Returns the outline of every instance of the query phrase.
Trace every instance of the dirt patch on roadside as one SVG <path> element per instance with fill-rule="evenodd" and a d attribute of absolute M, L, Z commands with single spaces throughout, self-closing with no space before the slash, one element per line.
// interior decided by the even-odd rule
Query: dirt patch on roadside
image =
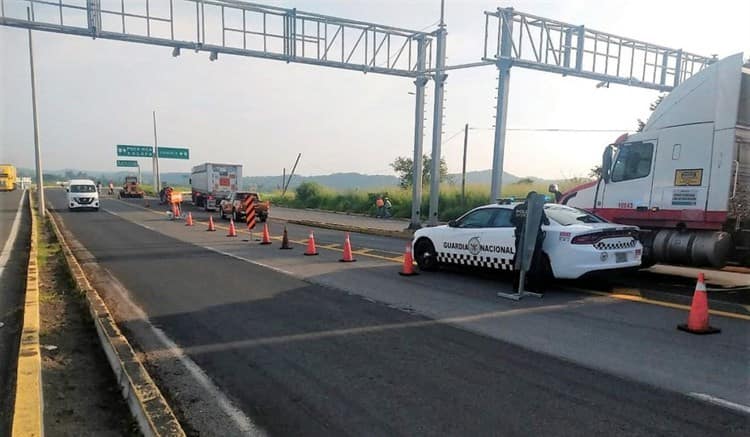
<path fill-rule="evenodd" d="M 63 255 L 54 234 L 45 222 L 40 224 L 39 235 L 40 295 L 42 373 L 45 434 L 49 436 L 135 436 L 140 434 L 127 406 L 120 394 L 116 380 L 102 349 L 83 297 L 76 291 L 66 267 Z"/>

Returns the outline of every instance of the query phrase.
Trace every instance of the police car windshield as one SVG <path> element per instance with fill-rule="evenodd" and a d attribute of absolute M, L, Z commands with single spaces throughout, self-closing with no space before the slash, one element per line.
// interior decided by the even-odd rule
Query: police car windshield
<path fill-rule="evenodd" d="M 69 189 L 70 192 L 75 193 L 88 193 L 95 192 L 97 188 L 93 185 L 71 185 Z"/>
<path fill-rule="evenodd" d="M 548 205 L 545 209 L 546 215 L 552 220 L 563 226 L 567 226 L 575 224 L 586 223 L 605 223 L 606 221 L 596 216 L 585 211 L 565 206 L 557 205 Z"/>

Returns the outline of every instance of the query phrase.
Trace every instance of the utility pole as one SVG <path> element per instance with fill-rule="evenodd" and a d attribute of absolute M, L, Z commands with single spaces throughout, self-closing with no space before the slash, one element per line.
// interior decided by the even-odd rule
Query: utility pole
<path fill-rule="evenodd" d="M 298 164 L 301 157 L 301 153 L 299 153 L 294 165 L 291 171 L 288 179 L 285 186 L 284 187 L 282 193 L 282 197 L 284 196 L 292 179 Z"/>
<path fill-rule="evenodd" d="M 425 73 L 426 65 L 426 47 L 425 38 L 422 36 L 418 38 L 417 67 L 418 75 L 414 82 L 415 86 L 415 117 L 413 163 L 412 198 L 412 205 L 411 218 L 409 229 L 415 230 L 421 228 L 421 207 L 423 186 L 422 185 L 423 163 L 424 112 L 425 98 L 425 89 L 428 79 Z"/>
<path fill-rule="evenodd" d="M 465 195 L 466 175 L 467 153 L 468 135 L 469 125 L 467 122 L 465 125 L 463 151 L 462 177 L 461 188 L 461 200 L 462 206 L 465 206 Z"/>
<path fill-rule="evenodd" d="M 286 168 L 283 168 L 282 177 L 282 183 L 280 186 L 280 188 L 284 188 L 286 184 Z"/>
<path fill-rule="evenodd" d="M 490 202 L 494 204 L 501 195 L 504 160 L 504 154 L 507 119 L 508 96 L 511 64 L 512 66 L 511 55 L 512 41 L 510 32 L 512 31 L 513 21 L 512 10 L 499 8 L 502 29 L 504 29 L 500 43 L 500 56 L 497 61 L 496 66 L 498 70 L 498 80 L 493 155 Z"/>
<path fill-rule="evenodd" d="M 37 103 L 35 77 L 35 73 L 33 55 L 33 46 L 31 29 L 29 28 L 28 32 L 29 44 L 30 66 L 31 91 L 32 97 L 33 129 L 35 152 L 35 162 L 37 178 L 38 194 L 38 215 L 43 218 L 45 215 L 45 200 L 44 191 L 43 172 L 39 139 L 39 124 L 37 110 Z M 27 19 L 31 22 L 30 10 L 27 6 Z"/>
<path fill-rule="evenodd" d="M 447 77 L 445 73 L 445 66 L 446 38 L 447 32 L 444 20 L 444 0 L 441 0 L 441 14 L 440 25 L 435 33 L 436 37 L 436 62 L 434 78 L 435 86 L 434 94 L 433 129 L 431 161 L 429 213 L 428 224 L 434 227 L 438 222 L 438 209 L 440 182 L 442 129 L 443 119 L 443 102 L 445 81 Z"/>
<path fill-rule="evenodd" d="M 153 168 L 154 192 L 158 195 L 161 189 L 161 185 L 159 168 L 158 153 L 157 129 L 156 120 L 155 109 L 152 114 L 153 114 L 154 145 L 153 156 Z"/>

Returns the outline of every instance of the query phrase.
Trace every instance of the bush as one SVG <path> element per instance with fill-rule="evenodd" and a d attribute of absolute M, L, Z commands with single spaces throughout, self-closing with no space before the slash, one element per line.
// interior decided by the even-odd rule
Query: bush
<path fill-rule="evenodd" d="M 320 184 L 313 182 L 303 182 L 295 190 L 297 199 L 305 204 L 318 202 L 324 189 Z"/>

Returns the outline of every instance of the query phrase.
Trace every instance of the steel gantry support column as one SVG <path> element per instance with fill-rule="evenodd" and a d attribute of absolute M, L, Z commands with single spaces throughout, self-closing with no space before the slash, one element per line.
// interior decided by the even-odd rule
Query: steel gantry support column
<path fill-rule="evenodd" d="M 414 82 L 415 86 L 415 118 L 414 141 L 412 195 L 412 204 L 411 221 L 408 229 L 419 229 L 421 226 L 421 210 L 422 188 L 423 161 L 424 113 L 425 87 L 428 81 L 428 78 L 425 73 L 426 65 L 426 44 L 424 36 L 418 38 L 417 67 L 418 75 Z"/>
<path fill-rule="evenodd" d="M 501 195 L 505 141 L 507 122 L 508 95 L 510 75 L 510 70 L 512 65 L 511 56 L 511 49 L 512 45 L 511 34 L 513 23 L 512 9 L 498 9 L 501 15 L 503 30 L 500 51 L 500 56 L 496 63 L 499 75 L 497 93 L 495 129 L 493 159 L 491 182 L 490 202 L 495 202 Z"/>
<path fill-rule="evenodd" d="M 443 115 L 443 102 L 445 81 L 447 77 L 445 73 L 445 47 L 447 31 L 444 23 L 441 18 L 441 23 L 436 33 L 436 59 L 434 79 L 434 100 L 433 123 L 432 145 L 430 179 L 430 191 L 428 224 L 434 227 L 438 222 L 438 210 L 440 179 L 441 148 Z"/>

